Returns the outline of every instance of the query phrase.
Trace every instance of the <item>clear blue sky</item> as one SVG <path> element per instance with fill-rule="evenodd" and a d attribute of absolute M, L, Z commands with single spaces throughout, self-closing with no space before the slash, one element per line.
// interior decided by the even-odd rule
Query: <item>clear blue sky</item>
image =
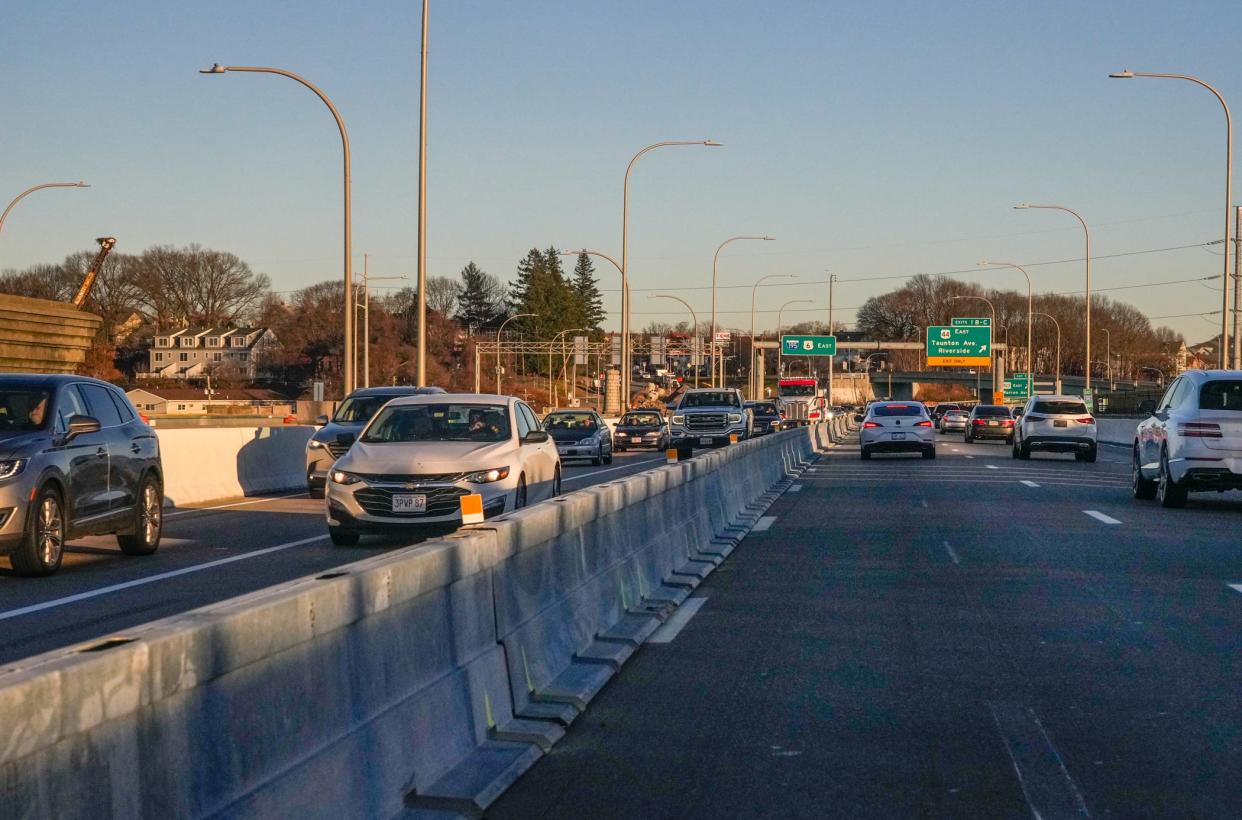
<path fill-rule="evenodd" d="M 1174 80 L 1107 80 L 1111 70 L 1181 71 L 1213 81 L 1242 113 L 1242 3 L 746 2 L 432 0 L 430 75 L 429 272 L 453 277 L 470 258 L 506 281 L 530 246 L 591 247 L 619 254 L 622 174 L 633 151 L 654 140 L 714 138 L 727 147 L 667 149 L 642 159 L 632 184 L 631 267 L 637 325 L 681 318 L 676 303 L 646 299 L 646 289 L 667 288 L 706 312 L 712 252 L 721 240 L 737 233 L 772 233 L 775 243 L 736 243 L 721 260 L 721 285 L 746 284 L 767 273 L 797 273 L 799 285 L 761 293 L 761 308 L 773 310 L 785 299 L 813 298 L 815 313 L 786 313 L 787 318 L 824 318 L 826 268 L 847 279 L 961 269 L 985 257 L 1031 262 L 1081 256 L 1081 232 L 1066 214 L 1009 210 L 1016 201 L 1060 202 L 1079 209 L 1093 225 L 1096 254 L 1116 254 L 1210 241 L 1222 237 L 1224 130 L 1220 107 L 1206 91 Z M 340 105 L 354 142 L 355 261 L 369 251 L 374 275 L 413 274 L 416 250 L 418 2 L 129 2 L 115 4 L 19 0 L 7 7 L 0 33 L 0 201 L 39 181 L 87 179 L 92 189 L 35 193 L 15 210 L 0 239 L 0 268 L 57 260 L 108 233 L 129 253 L 157 243 L 197 243 L 236 252 L 284 291 L 340 275 L 340 152 L 331 118 L 309 92 L 283 78 L 254 75 L 199 76 L 210 63 L 284 66 L 318 83 Z M 1217 274 L 1217 246 L 1099 260 L 1094 269 L 1099 288 Z M 1116 291 L 1152 317 L 1219 309 L 1218 282 Z M 1081 262 L 1033 268 L 1038 290 L 1067 291 L 1081 286 Z M 748 326 L 748 288 L 721 291 L 724 324 Z M 841 283 L 836 305 L 847 310 L 895 281 Z M 1158 319 L 1196 339 L 1211 336 L 1217 318 Z M 609 309 L 617 306 L 615 275 L 600 269 Z M 1016 272 L 973 277 L 1016 287 Z"/>

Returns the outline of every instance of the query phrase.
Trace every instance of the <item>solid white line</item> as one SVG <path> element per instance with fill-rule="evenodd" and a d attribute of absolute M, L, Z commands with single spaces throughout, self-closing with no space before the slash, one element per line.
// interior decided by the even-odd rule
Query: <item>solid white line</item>
<path fill-rule="evenodd" d="M 984 466 L 988 469 L 996 470 L 1000 468 L 994 465 L 989 464 Z"/>
<path fill-rule="evenodd" d="M 793 484 L 788 488 L 788 492 L 793 493 L 800 492 L 803 488 L 803 484 Z"/>
<path fill-rule="evenodd" d="M 955 565 L 959 565 L 960 561 L 959 557 L 947 540 L 943 542 L 943 544 L 945 550 Z"/>
<path fill-rule="evenodd" d="M 666 644 L 674 640 L 691 619 L 707 601 L 707 597 L 692 597 L 687 600 L 647 639 L 646 643 Z"/>
<path fill-rule="evenodd" d="M 324 540 L 329 536 L 325 534 L 286 543 L 172 571 L 144 577 L 12 610 L 0 612 L 0 621 L 24 615 L 59 607 L 123 590 L 157 582 L 225 565 Z"/>
<path fill-rule="evenodd" d="M 1240 593 L 1242 593 L 1242 584 L 1227 584 L 1227 586 Z"/>
<path fill-rule="evenodd" d="M 1105 524 L 1116 525 L 1121 523 L 1121 521 L 1095 510 L 1082 510 L 1085 514 Z"/>
<path fill-rule="evenodd" d="M 1033 488 L 1037 488 L 1041 486 L 1037 483 L 1032 481 L 1026 480 L 1022 480 L 1020 483 L 1027 486 Z"/>
<path fill-rule="evenodd" d="M 1029 808 L 1034 818 L 1091 817 L 1090 813 L 1080 792 L 1067 770 L 1063 761 L 1032 708 L 1011 704 L 988 702 L 988 706 L 1005 747 Z"/>
<path fill-rule="evenodd" d="M 660 457 L 643 461 L 633 462 L 619 466 L 606 469 L 596 470 L 561 479 L 563 484 L 582 479 L 627 469 L 648 464 L 665 463 L 665 457 Z"/>
<path fill-rule="evenodd" d="M 752 528 L 752 532 L 763 532 L 768 530 L 776 521 L 776 516 L 762 516 Z"/>
<path fill-rule="evenodd" d="M 164 514 L 165 519 L 190 513 L 219 510 L 264 503 L 271 501 L 303 497 L 309 495 L 306 491 L 285 495 L 271 496 L 244 501 L 206 507 L 181 508 Z"/>

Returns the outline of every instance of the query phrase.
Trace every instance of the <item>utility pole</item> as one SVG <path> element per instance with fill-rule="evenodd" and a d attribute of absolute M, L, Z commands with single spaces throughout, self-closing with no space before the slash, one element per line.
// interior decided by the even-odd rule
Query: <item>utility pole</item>
<path fill-rule="evenodd" d="M 828 334 L 835 337 L 833 322 L 833 306 L 834 284 L 838 277 L 834 274 L 830 274 L 829 281 Z M 833 392 L 834 370 L 835 351 L 834 355 L 829 357 L 828 380 L 828 395 L 827 404 L 830 409 L 834 405 Z"/>

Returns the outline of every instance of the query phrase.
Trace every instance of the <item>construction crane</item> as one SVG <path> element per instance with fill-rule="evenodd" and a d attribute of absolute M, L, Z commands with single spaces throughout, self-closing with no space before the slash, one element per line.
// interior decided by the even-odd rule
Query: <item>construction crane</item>
<path fill-rule="evenodd" d="M 113 237 L 102 237 L 95 240 L 100 246 L 99 251 L 89 267 L 83 282 L 72 301 L 72 305 L 79 308 L 83 306 L 90 293 L 104 262 L 118 240 Z"/>

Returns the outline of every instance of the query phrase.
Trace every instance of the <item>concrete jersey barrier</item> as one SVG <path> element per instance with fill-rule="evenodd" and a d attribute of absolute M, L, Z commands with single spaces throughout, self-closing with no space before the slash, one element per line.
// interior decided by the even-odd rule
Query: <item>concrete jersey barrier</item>
<path fill-rule="evenodd" d="M 157 429 L 165 478 L 164 492 L 167 502 L 178 505 L 305 487 L 305 447 L 315 428 L 308 426 L 283 426 L 279 427 L 237 427 Z"/>
<path fill-rule="evenodd" d="M 116 638 L 45 654 L 0 668 L 0 785 L 0 817 L 388 817 L 414 810 L 479 813 L 559 739 L 568 724 L 673 608 L 726 556 L 827 439 L 819 425 L 757 439 L 588 489 L 465 529 L 449 538 L 398 551 L 146 625 Z"/>

